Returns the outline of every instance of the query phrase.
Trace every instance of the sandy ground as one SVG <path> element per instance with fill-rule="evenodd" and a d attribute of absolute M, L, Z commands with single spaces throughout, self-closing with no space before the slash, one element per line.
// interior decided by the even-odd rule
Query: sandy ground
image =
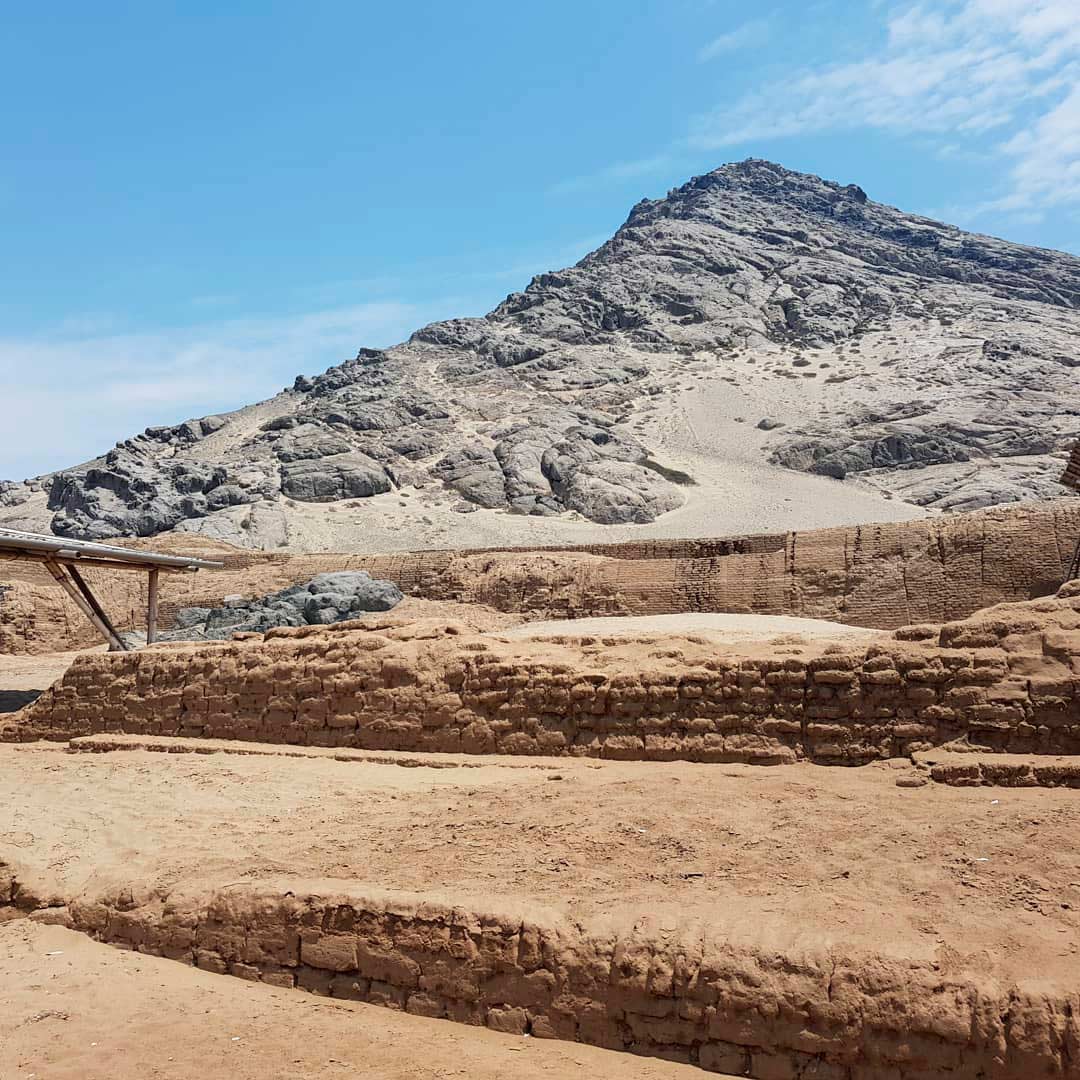
<path fill-rule="evenodd" d="M 77 656 L 84 652 L 103 652 L 107 649 L 104 645 L 91 649 L 33 655 L 16 655 L 0 654 L 0 690 L 43 690 L 49 686 L 64 673 Z"/>
<path fill-rule="evenodd" d="M 856 641 L 866 641 L 889 636 L 888 632 L 854 627 L 829 621 L 783 616 L 770 616 L 724 613 L 680 613 L 651 616 L 629 617 L 603 617 L 568 620 L 537 621 L 502 631 L 499 636 L 514 639 L 544 637 L 589 635 L 618 636 L 642 634 L 698 634 L 720 643 L 767 642 L 780 637 L 786 643 L 818 639 Z"/>
<path fill-rule="evenodd" d="M 105 645 L 88 650 L 80 650 L 32 655 L 18 655 L 0 654 L 0 714 L 16 711 L 36 698 L 40 692 L 46 689 L 62 676 L 81 651 L 105 652 Z"/>
<path fill-rule="evenodd" d="M 22 921 L 0 925 L 0 1076 L 7 1080 L 192 1080 L 330 1080 L 364 1076 L 368 1080 L 553 1080 L 570 1076 L 636 1080 L 683 1080 L 702 1075 L 698 1069 L 578 1045 L 506 1035 L 356 1003 L 336 1001 L 210 974 L 171 961 L 114 949 L 65 929 Z"/>
<path fill-rule="evenodd" d="M 151 752 L 73 753 L 53 744 L 0 745 L 0 855 L 43 900 L 57 901 L 127 885 L 141 896 L 286 875 L 364 882 L 461 900 L 538 906 L 575 918 L 635 919 L 641 914 L 707 920 L 720 935 L 782 950 L 836 948 L 942 961 L 949 956 L 1011 980 L 1038 971 L 1047 978 L 1074 981 L 1080 938 L 1080 803 L 1068 789 L 905 788 L 895 785 L 900 772 L 886 765 L 862 768 L 764 767 L 529 759 L 529 767 L 487 759 L 457 759 L 470 767 L 437 769 L 334 760 L 326 752 L 286 758 L 267 746 L 265 756 Z"/>
<path fill-rule="evenodd" d="M 460 514 L 461 497 L 444 490 L 407 488 L 361 500 L 328 504 L 294 503 L 288 506 L 288 550 L 298 552 L 332 551 L 374 553 L 450 548 L 459 549 L 593 544 L 660 538 L 693 538 L 783 532 L 863 523 L 909 520 L 926 516 L 925 510 L 899 500 L 890 500 L 857 481 L 838 481 L 770 466 L 757 462 L 734 466 L 685 451 L 663 455 L 662 463 L 670 468 L 695 471 L 696 485 L 679 489 L 685 497 L 684 505 L 647 524 L 599 525 L 573 512 L 550 518 L 522 516 L 503 511 L 480 510 Z"/>

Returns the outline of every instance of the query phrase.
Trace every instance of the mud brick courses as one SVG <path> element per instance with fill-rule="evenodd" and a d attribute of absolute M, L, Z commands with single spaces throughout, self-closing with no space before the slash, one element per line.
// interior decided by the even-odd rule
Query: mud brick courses
<path fill-rule="evenodd" d="M 81 614 L 57 587 L 42 589 L 20 580 L 0 581 L 0 654 L 24 654 L 65 648 L 65 641 L 84 633 L 88 638 L 93 631 L 87 631 Z"/>
<path fill-rule="evenodd" d="M 564 1039 L 695 1063 L 706 1069 L 773 1080 L 919 1080 L 946 1075 L 1014 1080 L 1077 1075 L 1072 1063 L 1080 1059 L 1080 995 L 1049 992 L 1043 987 L 1004 986 L 984 973 L 951 969 L 946 975 L 935 962 L 877 956 L 846 956 L 821 946 L 778 950 L 712 922 L 665 922 L 646 916 L 631 926 L 611 921 L 582 926 L 546 912 L 484 910 L 401 893 L 340 891 L 342 884 L 290 882 L 245 884 L 193 900 L 171 897 L 133 908 L 130 897 L 71 904 L 73 925 L 105 941 L 250 980 L 523 1034 Z"/>
<path fill-rule="evenodd" d="M 2 734 L 5 739 L 62 738 L 105 732 L 239 739 L 276 743 L 437 752 L 570 755 L 625 759 L 779 763 L 805 758 L 824 763 L 855 764 L 930 748 L 963 736 L 998 752 L 1072 754 L 1080 752 L 1080 584 L 1072 583 L 1054 598 L 996 607 L 963 622 L 906 628 L 872 646 L 760 647 L 755 651 L 734 651 L 695 637 L 589 638 L 513 641 L 447 624 L 346 623 L 331 627 L 277 630 L 228 643 L 81 656 L 58 684 L 14 717 Z"/>
<path fill-rule="evenodd" d="M 297 581 L 329 567 L 367 570 L 374 576 L 394 581 L 406 594 L 429 599 L 476 603 L 542 618 L 664 614 L 682 612 L 745 612 L 818 618 L 889 630 L 912 623 L 958 619 L 995 604 L 1050 594 L 1062 583 L 1080 531 L 1080 499 L 1065 498 L 920 521 L 857 526 L 775 535 L 707 540 L 651 541 L 572 548 L 426 552 L 360 556 L 275 556 Z"/>
<path fill-rule="evenodd" d="M 1079 441 L 1073 449 L 1071 456 L 1061 482 L 1065 485 L 1075 490 L 1080 491 L 1080 443 Z"/>

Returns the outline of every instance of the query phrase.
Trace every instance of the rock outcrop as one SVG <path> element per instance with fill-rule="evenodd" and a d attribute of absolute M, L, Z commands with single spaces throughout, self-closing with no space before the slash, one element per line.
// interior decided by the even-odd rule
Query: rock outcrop
<path fill-rule="evenodd" d="M 237 506 L 289 512 L 289 504 L 364 500 L 406 489 L 426 499 L 441 491 L 470 508 L 542 516 L 573 514 L 600 524 L 648 523 L 689 498 L 692 473 L 656 467 L 657 442 L 667 436 L 657 417 L 677 417 L 695 379 L 715 393 L 753 391 L 761 433 L 754 460 L 876 488 L 920 506 L 959 510 L 1058 494 L 1063 454 L 1080 432 L 1080 258 L 979 236 L 873 202 L 861 190 L 754 160 L 717 168 L 658 199 L 641 201 L 611 240 L 570 268 L 540 275 L 484 318 L 450 320 L 419 329 L 407 343 L 385 350 L 361 348 L 355 358 L 314 377 L 299 376 L 291 389 L 256 408 L 149 430 L 88 464 L 45 479 L 55 533 L 80 538 L 152 534 L 180 526 L 227 537 L 247 528 Z M 707 407 L 690 428 L 705 457 L 724 462 L 734 438 Z M 17 511 L 33 489 L 6 483 L 0 503 Z M 801 392 L 795 412 L 772 408 L 795 379 Z M 249 544 L 278 543 L 287 530 L 278 527 L 242 538 Z"/>
<path fill-rule="evenodd" d="M 189 607 L 180 609 L 175 616 L 175 628 L 160 634 L 161 639 L 171 641 L 225 639 L 238 632 L 261 632 L 281 626 L 293 627 L 330 624 L 356 617 L 362 613 L 389 611 L 403 599 L 403 595 L 393 583 L 374 579 L 364 571 L 341 571 L 319 574 L 309 581 L 254 600 L 236 600 L 214 608 Z"/>

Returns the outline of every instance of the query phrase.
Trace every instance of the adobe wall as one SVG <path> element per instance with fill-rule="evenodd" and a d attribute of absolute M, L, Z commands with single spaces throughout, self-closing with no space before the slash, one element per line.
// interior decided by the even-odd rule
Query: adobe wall
<path fill-rule="evenodd" d="M 995 604 L 1050 594 L 1062 583 L 1080 531 L 1080 499 L 1066 498 L 923 520 L 713 540 L 665 540 L 566 548 L 415 552 L 380 555 L 263 556 L 297 581 L 328 568 L 362 569 L 396 583 L 409 596 L 480 604 L 544 619 L 688 612 L 745 612 L 817 618 L 886 630 L 917 622 L 956 620 Z M 246 553 L 236 560 L 225 558 L 229 570 L 255 566 L 259 556 Z M 215 579 L 206 574 L 201 587 L 211 587 Z"/>
<path fill-rule="evenodd" d="M 355 557 L 350 564 L 395 581 L 407 594 L 482 603 L 504 610 L 534 612 L 545 619 L 600 614 L 660 614 L 680 612 L 748 612 L 817 618 L 888 630 L 915 622 L 957 620 L 994 604 L 1052 593 L 1063 580 L 1080 528 L 1080 500 L 1068 498 L 919 521 L 828 529 L 761 538 L 753 551 L 734 550 L 711 555 L 689 555 L 701 541 L 667 542 L 663 559 L 652 555 L 654 544 L 606 545 L 603 559 L 582 551 L 572 563 L 565 555 L 506 552 L 487 554 L 432 552 L 406 555 Z M 618 559 L 609 557 L 616 546 L 623 550 Z"/>
<path fill-rule="evenodd" d="M 501 910 L 401 893 L 361 891 L 353 885 L 290 882 L 242 883 L 204 898 L 173 897 L 132 909 L 131 898 L 71 904 L 74 926 L 101 940 L 251 980 L 522 1034 L 562 1039 L 689 1062 L 709 1070 L 781 1080 L 812 1076 L 828 1080 L 981 1076 L 1004 1080 L 1074 1076 L 1080 1040 L 1080 993 L 1004 984 L 960 958 L 946 969 L 936 960 L 872 955 L 852 955 L 823 943 L 799 946 L 797 933 L 781 946 L 757 943 L 745 928 L 644 917 L 631 926 L 611 922 L 585 926 L 543 911 Z"/>
<path fill-rule="evenodd" d="M 961 623 L 910 628 L 869 647 L 765 645 L 750 651 L 718 646 L 706 638 L 674 636 L 600 639 L 508 640 L 447 623 L 439 627 L 372 623 L 273 631 L 228 643 L 80 657 L 56 685 L 15 716 L 0 734 L 7 740 L 56 739 L 106 732 L 217 738 L 382 750 L 587 756 L 624 759 L 778 763 L 804 758 L 823 763 L 856 764 L 930 748 L 965 736 L 997 752 L 1074 754 L 1080 752 L 1080 586 L 1073 584 L 1057 598 L 997 607 Z"/>
<path fill-rule="evenodd" d="M 162 577 L 161 620 L 166 627 L 180 606 L 218 606 L 227 595 L 260 596 L 329 570 L 360 569 L 393 581 L 409 596 L 480 604 L 541 619 L 688 612 L 743 612 L 796 615 L 889 630 L 915 622 L 957 620 L 994 604 L 1052 593 L 1064 578 L 1080 532 L 1080 499 L 1070 497 L 919 521 L 712 540 L 659 540 L 571 549 L 517 549 L 483 552 L 434 551 L 381 555 L 227 553 L 224 571 Z M 0 583 L 14 588 L 0 596 L 0 652 L 29 652 L 68 649 L 97 643 L 97 635 L 41 568 L 3 564 Z M 118 626 L 138 627 L 146 616 L 144 575 L 87 571 L 88 579 Z M 157 544 L 183 549 L 186 538 L 173 537 Z M 220 545 L 208 554 L 221 557 Z"/>
<path fill-rule="evenodd" d="M 75 606 L 55 583 L 35 585 L 24 580 L 3 578 L 0 582 L 0 654 L 30 654 L 74 648 L 79 644 L 94 644 L 96 633 Z M 1 564 L 0 577 L 4 576 L 11 564 Z"/>
<path fill-rule="evenodd" d="M 1075 490 L 1080 491 L 1080 440 L 1074 447 L 1061 482 L 1065 485 Z"/>

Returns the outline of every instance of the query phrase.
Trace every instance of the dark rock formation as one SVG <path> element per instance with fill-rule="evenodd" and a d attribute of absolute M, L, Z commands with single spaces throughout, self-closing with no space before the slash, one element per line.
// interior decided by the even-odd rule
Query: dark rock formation
<path fill-rule="evenodd" d="M 366 612 L 379 612 L 391 610 L 404 597 L 397 586 L 389 582 L 373 579 L 364 571 L 342 571 L 317 575 L 309 582 L 289 587 L 276 593 L 252 601 L 235 601 L 218 608 L 185 608 L 176 613 L 176 627 L 159 635 L 162 640 L 188 640 L 225 639 L 237 632 L 262 632 L 278 626 L 326 625 L 353 618 Z"/>

